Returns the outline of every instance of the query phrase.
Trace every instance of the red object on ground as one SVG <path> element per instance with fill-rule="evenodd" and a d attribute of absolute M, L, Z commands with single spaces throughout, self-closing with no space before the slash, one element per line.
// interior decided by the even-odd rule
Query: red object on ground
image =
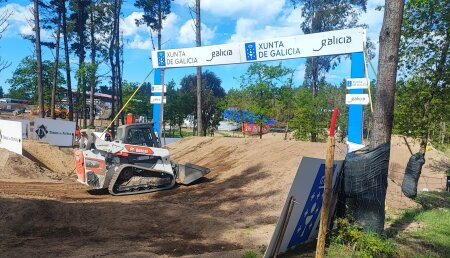
<path fill-rule="evenodd" d="M 330 130 L 330 136 L 333 137 L 334 137 L 335 131 L 335 124 L 338 116 L 339 110 L 338 112 L 338 108 L 334 108 L 331 121 Z"/>

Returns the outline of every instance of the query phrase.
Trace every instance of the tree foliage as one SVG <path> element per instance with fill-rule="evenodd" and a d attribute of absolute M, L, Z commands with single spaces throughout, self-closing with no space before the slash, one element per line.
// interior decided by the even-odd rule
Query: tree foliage
<path fill-rule="evenodd" d="M 36 72 L 37 66 L 37 60 L 29 56 L 23 59 L 13 73 L 12 77 L 6 81 L 10 86 L 8 96 L 12 98 L 30 100 L 33 104 L 37 104 L 38 97 L 37 90 L 37 76 Z M 53 71 L 54 63 L 48 60 L 42 62 L 42 79 L 44 91 L 44 97 L 45 105 L 50 105 L 51 93 L 51 87 L 53 79 Z M 58 83 L 57 98 L 62 99 L 65 95 L 66 91 L 60 86 L 65 84 L 65 79 L 61 72 L 58 69 Z"/>
<path fill-rule="evenodd" d="M 395 132 L 412 136 L 421 139 L 421 147 L 424 152 L 428 140 L 444 143 L 448 130 L 446 125 L 450 120 L 448 113 L 450 94 L 450 58 L 449 54 L 450 32 L 450 0 L 439 1 L 435 0 L 411 0 L 406 3 L 402 27 L 402 37 L 400 45 L 400 60 L 399 65 L 404 81 L 398 84 L 398 92 L 396 97 L 395 116 Z"/>
<path fill-rule="evenodd" d="M 292 69 L 287 68 L 281 65 L 281 63 L 275 66 L 271 66 L 259 63 L 252 63 L 249 67 L 246 73 L 240 77 L 240 83 L 245 97 L 246 107 L 242 106 L 238 108 L 244 109 L 244 108 L 251 112 L 257 116 L 257 123 L 260 124 L 260 137 L 262 137 L 262 127 L 264 120 L 275 115 L 276 98 L 278 89 L 281 85 L 285 85 L 289 79 L 287 76 L 293 73 Z"/>
<path fill-rule="evenodd" d="M 144 83 L 139 91 L 129 103 L 127 107 L 123 110 L 124 114 L 130 113 L 134 115 L 141 116 L 145 116 L 149 117 L 152 112 L 152 105 L 150 104 L 151 88 L 151 83 Z M 137 88 L 139 84 L 135 83 L 124 81 L 123 84 L 123 96 L 124 102 L 128 101 L 128 100 Z"/>
<path fill-rule="evenodd" d="M 302 5 L 301 9 L 302 11 L 301 15 L 304 19 L 300 26 L 305 34 L 307 34 L 355 27 L 357 25 L 358 17 L 362 11 L 366 12 L 367 0 L 290 0 L 296 6 Z M 340 61 L 340 56 L 322 56 L 320 57 L 313 57 L 307 58 L 306 64 L 305 81 L 306 85 L 312 89 L 313 95 L 317 94 L 319 79 L 320 81 L 322 74 L 336 67 Z"/>
<path fill-rule="evenodd" d="M 203 103 L 202 112 L 203 132 L 206 136 L 207 129 L 211 130 L 217 126 L 220 120 L 221 114 L 223 111 L 219 103 L 222 98 L 225 97 L 225 92 L 221 85 L 221 80 L 212 72 L 207 70 L 202 73 Z M 193 74 L 183 77 L 180 83 L 181 87 L 180 90 L 188 95 L 184 98 L 189 104 L 188 113 L 193 115 L 196 120 L 196 104 L 197 106 L 196 97 L 196 90 L 197 76 Z"/>

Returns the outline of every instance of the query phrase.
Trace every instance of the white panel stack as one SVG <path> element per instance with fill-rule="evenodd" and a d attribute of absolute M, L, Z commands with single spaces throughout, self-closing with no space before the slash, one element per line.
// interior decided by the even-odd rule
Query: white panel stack
<path fill-rule="evenodd" d="M 22 155 L 22 123 L 19 121 L 0 120 L 0 148 L 3 148 L 16 153 Z"/>

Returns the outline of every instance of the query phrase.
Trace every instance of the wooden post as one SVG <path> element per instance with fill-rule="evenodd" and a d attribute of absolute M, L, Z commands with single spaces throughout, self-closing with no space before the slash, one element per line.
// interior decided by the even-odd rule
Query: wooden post
<path fill-rule="evenodd" d="M 325 249 L 325 242 L 326 238 L 327 228 L 329 213 L 329 203 L 332 187 L 332 178 L 334 158 L 335 146 L 334 128 L 338 113 L 338 109 L 335 107 L 333 114 L 330 129 L 330 134 L 328 138 L 327 147 L 324 182 L 324 189 L 320 222 L 319 232 L 317 242 L 316 253 L 315 257 L 320 258 L 324 257 Z"/>

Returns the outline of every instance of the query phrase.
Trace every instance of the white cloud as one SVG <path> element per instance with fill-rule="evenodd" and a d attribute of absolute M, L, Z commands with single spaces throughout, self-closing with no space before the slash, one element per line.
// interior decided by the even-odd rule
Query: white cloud
<path fill-rule="evenodd" d="M 3 36 L 7 37 L 11 37 L 21 35 L 34 35 L 33 26 L 34 28 L 33 4 L 31 4 L 24 6 L 14 3 L 10 3 L 0 8 L 0 13 L 11 13 L 11 15 L 6 22 L 8 27 Z M 41 28 L 41 40 L 53 40 L 52 32 L 45 30 Z"/>
<path fill-rule="evenodd" d="M 126 48 L 136 49 L 151 50 L 153 47 L 151 40 L 151 32 L 154 39 L 155 48 L 157 43 L 156 40 L 156 32 L 151 30 L 149 27 L 144 24 L 139 26 L 136 25 L 135 20 L 142 18 L 144 12 L 132 12 L 131 14 L 121 20 L 121 25 L 120 23 L 121 30 L 126 38 L 127 43 L 126 44 Z M 177 28 L 178 16 L 174 13 L 170 13 L 163 22 L 162 38 L 162 42 L 170 41 L 177 37 L 178 33 L 178 26 Z"/>
<path fill-rule="evenodd" d="M 195 35 L 195 27 L 194 20 L 190 19 L 184 24 L 180 27 L 179 32 L 178 42 L 182 44 L 190 44 L 195 43 L 196 38 Z M 207 44 L 214 38 L 217 27 L 211 28 L 207 27 L 206 25 L 202 23 L 201 26 L 201 34 L 202 44 L 206 45 Z"/>
<path fill-rule="evenodd" d="M 301 13 L 301 9 L 296 9 L 288 11 L 290 12 L 285 11 L 273 22 L 267 24 L 263 24 L 259 21 L 255 19 L 239 18 L 236 23 L 235 34 L 232 35 L 229 42 L 242 42 L 250 40 L 268 39 L 269 38 L 288 36 L 303 34 L 300 28 L 300 24 L 302 20 Z M 277 24 L 275 26 L 271 24 Z"/>
<path fill-rule="evenodd" d="M 282 10 L 285 4 L 286 0 L 217 0 L 202 0 L 201 5 L 201 9 L 216 16 L 221 17 L 228 17 L 233 18 L 238 17 L 242 17 L 259 20 L 271 20 L 279 14 Z M 175 3 L 183 6 L 187 5 L 191 6 L 195 6 L 195 1 L 191 0 L 175 0 Z"/>
<path fill-rule="evenodd" d="M 127 44 L 127 47 L 132 49 L 136 49 L 149 50 L 153 49 L 152 43 L 150 38 L 145 39 L 145 40 L 139 35 L 135 35 L 132 41 Z"/>
<path fill-rule="evenodd" d="M 139 31 L 140 32 L 148 32 L 149 28 L 145 25 L 137 26 L 136 23 L 136 19 L 141 19 L 143 16 L 143 12 L 132 12 L 131 14 L 124 18 L 120 19 L 120 29 L 123 33 L 124 36 L 130 36 L 135 34 Z"/>
<path fill-rule="evenodd" d="M 14 3 L 10 3 L 0 8 L 0 13 L 10 13 L 11 15 L 7 21 L 8 28 L 5 32 L 4 36 L 10 36 L 17 35 L 17 32 L 19 32 L 27 35 L 32 34 L 33 31 L 31 26 L 33 22 L 32 7 L 33 5 L 31 4 L 24 6 Z"/>

